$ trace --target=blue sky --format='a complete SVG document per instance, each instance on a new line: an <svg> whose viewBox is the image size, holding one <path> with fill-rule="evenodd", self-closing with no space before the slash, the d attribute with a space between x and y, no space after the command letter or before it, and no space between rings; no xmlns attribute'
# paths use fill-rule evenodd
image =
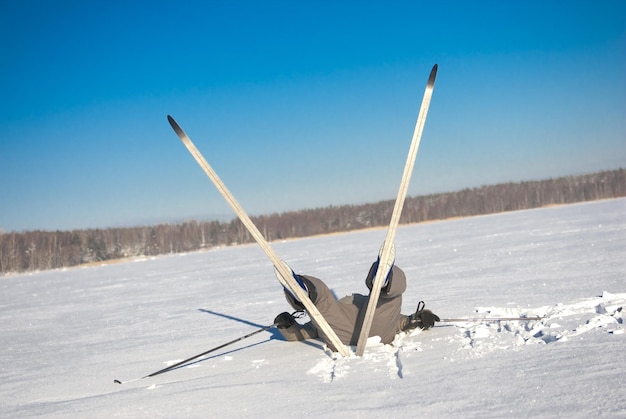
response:
<svg viewBox="0 0 626 419"><path fill-rule="evenodd" d="M193 219L230 219L232 212L168 126L167 113L177 119L242 205L252 215L331 205L354 204L395 198L427 77L433 64L439 63L439 73L408 195L450 191L494 183L540 179L626 167L626 1L361 1L357 2L229 1L0 1L0 32L3 42L0 88L0 229L5 231L46 230L144 225Z"/></svg>

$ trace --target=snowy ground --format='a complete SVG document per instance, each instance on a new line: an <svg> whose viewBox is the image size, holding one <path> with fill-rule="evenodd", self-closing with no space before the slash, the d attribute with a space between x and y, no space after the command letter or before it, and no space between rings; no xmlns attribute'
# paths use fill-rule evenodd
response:
<svg viewBox="0 0 626 419"><path fill-rule="evenodd" d="M272 329L220 350L193 364L157 376L119 385L112 380L133 380L265 326L288 307L268 261L255 245L100 266L0 277L0 368L0 417L301 417L626 417L626 339L623 320L626 303L626 199L613 200L401 227L396 238L397 262L406 272L410 283L404 299L404 312L412 312L420 299L442 317L540 315L543 321L443 324L431 330L398 337L394 346L370 345L364 357L340 359L325 351L321 342L287 343ZM296 271L322 277L340 295L367 290L362 282L385 236L383 229L272 244L276 250Z"/></svg>

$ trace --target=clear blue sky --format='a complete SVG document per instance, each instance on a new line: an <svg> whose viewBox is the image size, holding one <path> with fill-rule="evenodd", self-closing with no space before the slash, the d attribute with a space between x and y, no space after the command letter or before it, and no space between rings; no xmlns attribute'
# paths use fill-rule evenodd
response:
<svg viewBox="0 0 626 419"><path fill-rule="evenodd" d="M1 67L0 98L0 230L11 231L145 225L191 219L230 219L232 212L171 130L165 115L174 115L242 205L252 215L323 206L372 202L395 197L427 77L433 64L439 63L438 77L409 192L410 196L503 182L540 179L626 167L626 1L317 1L60 1L4 0L0 2Z"/></svg>

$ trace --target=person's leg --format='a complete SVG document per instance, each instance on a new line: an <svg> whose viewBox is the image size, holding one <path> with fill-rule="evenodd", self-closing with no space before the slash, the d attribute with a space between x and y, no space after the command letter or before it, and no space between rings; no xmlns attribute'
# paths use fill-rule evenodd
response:
<svg viewBox="0 0 626 419"><path fill-rule="evenodd" d="M379 336L382 342L387 344L392 342L397 332L398 323L406 316L401 315L402 295L406 288L406 275L402 269L394 265L388 275L386 284L382 289L378 300L374 317L370 331L370 336ZM366 278L366 283L370 289L372 284L375 273L374 264Z"/></svg>
<svg viewBox="0 0 626 419"><path fill-rule="evenodd" d="M298 275L307 290L312 301L342 342L346 344L351 344L351 340L355 326L356 318L358 314L358 308L352 304L339 302L325 283L318 278L307 275ZM289 303L297 309L304 309L296 307L302 303L294 299L290 292L286 292L286 296ZM320 329L316 323L312 320L313 324L322 338L328 343L328 339L322 334Z"/></svg>
<svg viewBox="0 0 626 419"><path fill-rule="evenodd" d="M314 304L317 299L318 293L316 287L311 283L310 279L305 276L301 275L295 275L295 278L299 285L307 292L309 297ZM285 296L288 302L295 310L299 311L303 311L305 308L301 301L300 302L292 292L285 288L284 289Z"/></svg>

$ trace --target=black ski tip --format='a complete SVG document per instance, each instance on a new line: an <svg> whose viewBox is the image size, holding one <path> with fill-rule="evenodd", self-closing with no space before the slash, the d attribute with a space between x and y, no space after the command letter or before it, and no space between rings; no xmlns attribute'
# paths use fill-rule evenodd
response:
<svg viewBox="0 0 626 419"><path fill-rule="evenodd" d="M119 380L115 379L114 379L114 383L121 384L123 383Z"/></svg>
<svg viewBox="0 0 626 419"><path fill-rule="evenodd" d="M431 87L434 85L438 69L438 64L435 64L432 69L430 73L427 85Z"/></svg>
<svg viewBox="0 0 626 419"><path fill-rule="evenodd" d="M172 116L168 115L167 116L168 122L169 122L171 126L179 137L181 137L185 136L185 135L182 129L177 123Z"/></svg>

